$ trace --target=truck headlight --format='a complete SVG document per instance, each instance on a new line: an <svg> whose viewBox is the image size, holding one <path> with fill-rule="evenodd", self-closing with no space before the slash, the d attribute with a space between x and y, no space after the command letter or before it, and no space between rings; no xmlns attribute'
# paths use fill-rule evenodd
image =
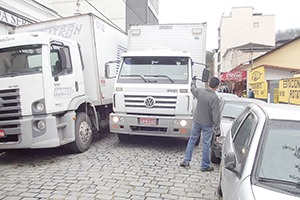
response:
<svg viewBox="0 0 300 200"><path fill-rule="evenodd" d="M187 121L185 120L180 120L180 124L183 128L184 127L187 125Z"/></svg>
<svg viewBox="0 0 300 200"><path fill-rule="evenodd" d="M38 121L36 125L39 130L44 130L46 126L45 122L41 120L39 121Z"/></svg>
<svg viewBox="0 0 300 200"><path fill-rule="evenodd" d="M39 102L36 104L36 110L39 111L43 111L45 107L43 103Z"/></svg>
<svg viewBox="0 0 300 200"><path fill-rule="evenodd" d="M114 123L118 123L119 121L119 117L115 116L112 118L112 120Z"/></svg>

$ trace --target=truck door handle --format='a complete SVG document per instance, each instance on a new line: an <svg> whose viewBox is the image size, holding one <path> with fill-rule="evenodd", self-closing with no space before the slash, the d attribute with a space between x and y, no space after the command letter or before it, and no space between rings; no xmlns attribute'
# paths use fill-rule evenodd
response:
<svg viewBox="0 0 300 200"><path fill-rule="evenodd" d="M77 81L75 81L75 87L77 93L79 89L79 86Z"/></svg>

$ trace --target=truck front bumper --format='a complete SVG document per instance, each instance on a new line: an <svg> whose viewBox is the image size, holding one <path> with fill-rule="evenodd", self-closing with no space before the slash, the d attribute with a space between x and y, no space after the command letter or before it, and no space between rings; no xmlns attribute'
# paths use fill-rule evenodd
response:
<svg viewBox="0 0 300 200"><path fill-rule="evenodd" d="M156 136L169 137L182 137L186 138L190 137L190 135L193 119L192 121L192 117L184 117L152 116L134 115L130 115L111 113L110 116L110 132L114 133L134 135ZM181 126L184 125L186 126Z"/></svg>

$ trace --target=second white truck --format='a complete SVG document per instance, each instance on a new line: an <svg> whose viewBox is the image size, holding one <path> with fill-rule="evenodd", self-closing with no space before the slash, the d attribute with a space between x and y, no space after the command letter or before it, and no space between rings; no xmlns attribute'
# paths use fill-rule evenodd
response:
<svg viewBox="0 0 300 200"><path fill-rule="evenodd" d="M189 137L192 123L193 112L195 107L195 100L190 90L191 81L195 75L199 78L203 77L203 81L207 81L209 73L205 67L206 45L206 24L168 24L166 25L141 25L131 26L128 34L128 52L122 54L122 60L115 84L115 90L113 94L113 113L110 114L110 131L117 134L120 140L126 139L131 135L163 136L164 137ZM204 87L204 83L200 83L197 87Z"/></svg>

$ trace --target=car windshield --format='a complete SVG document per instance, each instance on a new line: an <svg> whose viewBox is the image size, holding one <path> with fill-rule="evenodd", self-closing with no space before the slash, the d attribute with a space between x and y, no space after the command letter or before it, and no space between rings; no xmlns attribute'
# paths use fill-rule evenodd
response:
<svg viewBox="0 0 300 200"><path fill-rule="evenodd" d="M261 180L261 182L271 182L265 180L276 180L277 185L280 181L285 183L288 182L294 183L296 184L300 182L300 147L299 143L300 139L300 122L290 121L272 121L268 126L266 135L263 143L261 146L261 151L262 153L259 159L259 164L257 172L258 176L258 180Z"/></svg>
<svg viewBox="0 0 300 200"><path fill-rule="evenodd" d="M188 57L126 57L121 67L118 80L119 83L165 83L170 84L175 83L184 84L188 83Z"/></svg>
<svg viewBox="0 0 300 200"><path fill-rule="evenodd" d="M42 64L41 45L31 45L27 46L22 46L10 48L2 49L0 51L0 77L10 77L30 74L41 73L42 73Z"/></svg>
<svg viewBox="0 0 300 200"><path fill-rule="evenodd" d="M235 119L238 115L242 114L241 113L244 109L249 103L245 102L231 101L233 102L227 101L224 104L221 114L221 118L228 118Z"/></svg>

